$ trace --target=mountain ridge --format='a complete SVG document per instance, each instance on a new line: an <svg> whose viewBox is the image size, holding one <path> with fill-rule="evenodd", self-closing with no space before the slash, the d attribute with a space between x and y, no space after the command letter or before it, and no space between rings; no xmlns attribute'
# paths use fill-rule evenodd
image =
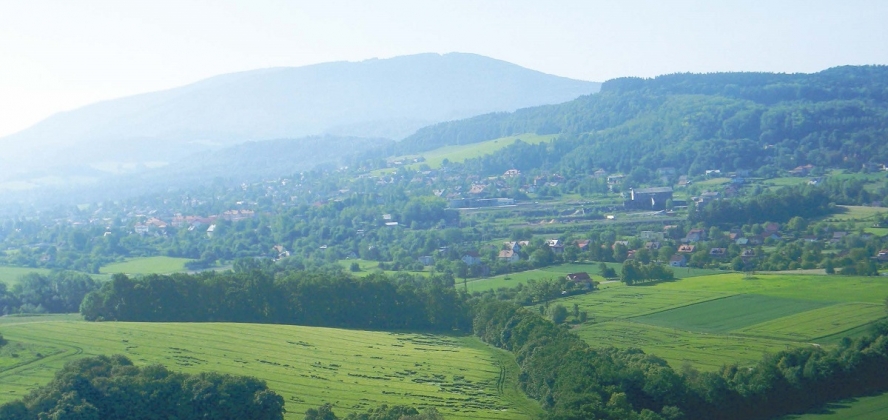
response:
<svg viewBox="0 0 888 420"><path fill-rule="evenodd" d="M376 137L382 132L391 138L400 138L425 125L490 112L512 110L544 103L557 103L597 91L600 84L549 75L502 61L473 54L457 53L441 54L428 53L355 62L331 62L299 67L277 67L218 75L179 87L104 101L56 114L27 129L0 139L0 145L10 152L19 168L7 168L0 176L43 169L90 165L98 161L171 161L189 154L244 142L332 134L343 136Z"/></svg>

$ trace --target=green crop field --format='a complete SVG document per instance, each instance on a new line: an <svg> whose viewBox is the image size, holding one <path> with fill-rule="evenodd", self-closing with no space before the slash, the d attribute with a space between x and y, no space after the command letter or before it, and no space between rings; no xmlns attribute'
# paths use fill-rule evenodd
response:
<svg viewBox="0 0 888 420"><path fill-rule="evenodd" d="M799 341L807 341L839 334L882 318L886 315L884 304L858 303L851 302L832 305L772 320L740 329L736 332L741 334Z"/></svg>
<svg viewBox="0 0 888 420"><path fill-rule="evenodd" d="M420 154L426 160L420 163L405 165L405 168L418 169L423 163L433 169L441 168L444 158L453 163L463 162L468 159L480 157L491 154L512 144L519 140L526 143L535 144L551 141L558 135L539 135L531 133L522 134L490 140L482 142L465 145L446 146ZM391 162L400 160L407 161L419 156L416 155L389 158ZM381 170L382 172L391 171L391 169L386 170Z"/></svg>
<svg viewBox="0 0 888 420"><path fill-rule="evenodd" d="M25 274L36 272L42 274L46 274L50 271L46 269L22 267L4 266L0 266L0 283L4 283L10 286L18 282L18 279Z"/></svg>
<svg viewBox="0 0 888 420"><path fill-rule="evenodd" d="M827 404L821 412L799 415L793 415L782 417L781 420L883 420L888 418L888 393L883 394L856 398Z"/></svg>
<svg viewBox="0 0 888 420"><path fill-rule="evenodd" d="M420 407L435 407L449 418L483 418L496 419L531 418L541 413L540 409L517 389L517 365L508 353L485 345L475 338L423 334L378 332L280 325L213 323L97 323L72 320L68 317L14 317L0 324L0 331L18 351L17 357L0 354L0 403L21 397L31 389L49 381L55 371L72 358L101 354L124 354L139 364L159 363L183 372L215 371L232 374L257 376L286 399L287 419L300 419L306 409L328 402L333 403L339 415L383 404L408 404Z"/></svg>
<svg viewBox="0 0 888 420"><path fill-rule="evenodd" d="M829 304L821 301L810 301L749 294L731 296L723 299L716 299L658 313L633 318L635 321L663 327L676 328L689 331L713 333L724 333L768 321L820 308Z"/></svg>
<svg viewBox="0 0 888 420"><path fill-rule="evenodd" d="M738 273L693 277L667 282L635 286L611 283L607 289L554 301L570 308L575 304L589 315L589 321L576 327L575 331L593 346L636 347L663 358L677 368L687 363L702 369L715 369L726 363L753 364L766 352L773 352L788 348L816 344L827 346L834 345L844 337L865 334L869 325L886 317L884 300L888 294L888 279L881 277L852 277L798 274L745 276Z"/></svg>
<svg viewBox="0 0 888 420"><path fill-rule="evenodd" d="M665 359L675 368L680 369L684 364L689 364L699 369L714 370L726 364L735 363L751 365L761 359L763 354L776 352L787 348L787 343L776 340L690 332L677 329L652 326L626 321L618 320L583 326L575 332L593 347L612 346L623 348L639 348L648 353Z"/></svg>
<svg viewBox="0 0 888 420"><path fill-rule="evenodd" d="M154 257L134 258L123 262L110 264L100 268L100 273L107 274L123 273L126 274L164 274L185 271L185 264L190 259L159 256Z"/></svg>

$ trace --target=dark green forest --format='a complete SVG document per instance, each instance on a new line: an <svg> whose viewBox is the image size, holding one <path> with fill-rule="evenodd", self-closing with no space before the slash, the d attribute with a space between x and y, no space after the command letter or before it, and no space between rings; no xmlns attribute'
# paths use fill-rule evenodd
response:
<svg viewBox="0 0 888 420"><path fill-rule="evenodd" d="M511 168L526 170L543 166L566 175L587 174L599 168L628 173L641 168L652 171L660 167L675 167L679 173L699 174L708 169L735 170L745 169L768 173L807 164L858 169L865 163L888 162L888 149L883 147L888 131L888 88L885 83L888 66L847 66L810 74L730 73L664 75L651 79L627 78L610 80L602 85L601 92L562 104L524 109L511 113L488 114L460 121L437 124L423 129L393 147L392 154L416 153L447 145L466 144L524 133L559 134L559 140L550 145L515 144L502 153L478 160L476 168L495 173Z"/></svg>

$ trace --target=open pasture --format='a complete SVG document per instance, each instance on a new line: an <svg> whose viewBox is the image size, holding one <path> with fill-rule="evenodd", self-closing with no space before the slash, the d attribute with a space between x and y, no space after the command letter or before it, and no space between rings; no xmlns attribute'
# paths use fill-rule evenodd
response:
<svg viewBox="0 0 888 420"><path fill-rule="evenodd" d="M736 330L735 332L739 334L798 341L815 341L819 338L837 335L863 325L869 324L885 317L886 313L884 305L851 302L832 305L775 319Z"/></svg>
<svg viewBox="0 0 888 420"><path fill-rule="evenodd" d="M10 266L0 266L0 283L4 283L8 286L11 286L17 283L20 277L26 274L35 272L41 274L48 274L50 270L39 268L18 267Z"/></svg>
<svg viewBox="0 0 888 420"><path fill-rule="evenodd" d="M810 301L749 294L732 296L721 299L716 299L670 310L633 318L634 321L663 327L676 328L689 331L713 333L727 333L738 329L783 317L824 307L830 304L820 301Z"/></svg>
<svg viewBox="0 0 888 420"><path fill-rule="evenodd" d="M225 373L255 376L266 381L270 388L285 397L288 419L299 419L307 409L330 401L340 415L373 407L383 403L436 407L449 418L487 418L492 419L531 418L540 410L516 389L517 366L509 354L489 347L474 338L423 334L377 332L279 325L216 323L93 323L81 321L53 321L51 317L39 317L0 324L0 331L12 342L41 346L47 354L0 372L0 403L21 397L33 388L49 381L55 371L67 361L81 356L123 353L139 364L159 363L184 372L217 371Z"/></svg>
<svg viewBox="0 0 888 420"><path fill-rule="evenodd" d="M109 264L100 268L100 273L105 274L114 274L118 273L129 274L167 274L177 272L185 271L185 264L190 259L162 256L157 256L153 257L135 258L122 262Z"/></svg>
<svg viewBox="0 0 888 420"><path fill-rule="evenodd" d="M679 369L687 363L700 370L714 370L729 364L751 365L760 360L765 353L773 353L787 348L788 344L777 340L691 332L682 330L641 324L628 321L618 320L596 324L585 324L574 331L593 347L612 346L623 348L639 348L648 353L664 359L675 369Z"/></svg>

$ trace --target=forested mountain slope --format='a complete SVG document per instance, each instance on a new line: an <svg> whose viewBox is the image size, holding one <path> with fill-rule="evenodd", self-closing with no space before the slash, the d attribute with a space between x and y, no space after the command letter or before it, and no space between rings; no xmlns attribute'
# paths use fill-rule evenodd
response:
<svg viewBox="0 0 888 420"><path fill-rule="evenodd" d="M554 145L516 145L483 160L491 172L510 166L522 169L544 165L569 173L592 171L598 168L627 172L640 168L675 167L679 173L699 173L707 169L785 169L806 165L860 168L863 163L888 163L888 148L884 147L888 134L888 66L849 66L830 69L813 74L728 73L666 75L651 79L624 78L605 81L600 92L562 104L524 109L511 113L488 114L460 121L439 124L422 129L396 146L396 153L417 152L446 145L471 143L521 133L561 133Z"/></svg>

